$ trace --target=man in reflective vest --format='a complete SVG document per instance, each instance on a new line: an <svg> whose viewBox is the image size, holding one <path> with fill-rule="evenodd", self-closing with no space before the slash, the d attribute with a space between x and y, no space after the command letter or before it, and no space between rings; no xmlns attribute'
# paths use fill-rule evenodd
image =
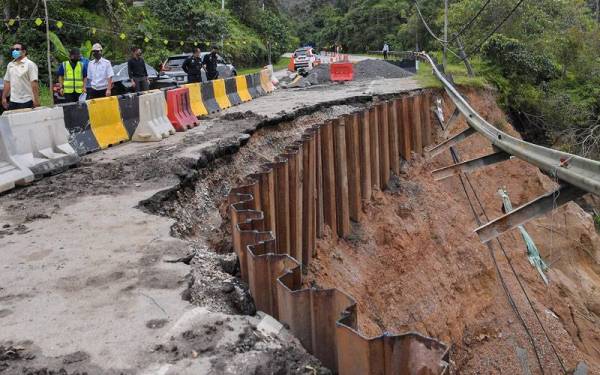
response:
<svg viewBox="0 0 600 375"><path fill-rule="evenodd" d="M84 64L81 60L81 55L79 49L74 48L70 50L69 60L61 64L57 72L59 78L60 88L60 95L65 97L65 102L77 102L81 94L86 92L87 74L87 70Z"/></svg>

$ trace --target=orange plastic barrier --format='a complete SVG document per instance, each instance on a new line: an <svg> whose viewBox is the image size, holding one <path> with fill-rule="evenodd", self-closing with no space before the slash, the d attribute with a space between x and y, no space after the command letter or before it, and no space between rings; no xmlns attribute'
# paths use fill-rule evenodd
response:
<svg viewBox="0 0 600 375"><path fill-rule="evenodd" d="M344 63L335 63L330 65L330 77L331 81L353 81L353 64L348 62Z"/></svg>
<svg viewBox="0 0 600 375"><path fill-rule="evenodd" d="M168 118L177 131L184 131L195 126L199 123L197 118L193 115L190 105L189 88L178 88L176 89L168 90L166 93L167 98Z"/></svg>

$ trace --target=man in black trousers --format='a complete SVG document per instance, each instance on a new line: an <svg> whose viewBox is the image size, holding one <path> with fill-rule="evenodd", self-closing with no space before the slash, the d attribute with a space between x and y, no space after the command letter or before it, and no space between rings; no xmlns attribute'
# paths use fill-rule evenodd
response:
<svg viewBox="0 0 600 375"><path fill-rule="evenodd" d="M148 75L145 62L142 57L142 50L138 47L133 47L131 51L132 51L132 56L130 60L128 60L128 74L132 84L135 92L141 92L149 90L149 84Z"/></svg>
<svg viewBox="0 0 600 375"><path fill-rule="evenodd" d="M188 74L188 83L195 83L202 82L202 69L203 63L200 57L201 52L199 47L194 47L193 51L193 55L187 58L184 62L182 66L183 71Z"/></svg>
<svg viewBox="0 0 600 375"><path fill-rule="evenodd" d="M202 62L207 74L208 81L217 79L219 75L217 68L218 62L218 47L213 46L210 54L205 55Z"/></svg>

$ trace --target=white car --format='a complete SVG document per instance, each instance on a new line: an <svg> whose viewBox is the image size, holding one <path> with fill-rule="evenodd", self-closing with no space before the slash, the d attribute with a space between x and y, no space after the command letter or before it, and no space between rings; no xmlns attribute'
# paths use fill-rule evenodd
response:
<svg viewBox="0 0 600 375"><path fill-rule="evenodd" d="M307 69L311 69L316 61L316 56L313 51L313 47L303 47L298 49L293 53L294 63L294 69L297 70L300 68Z"/></svg>

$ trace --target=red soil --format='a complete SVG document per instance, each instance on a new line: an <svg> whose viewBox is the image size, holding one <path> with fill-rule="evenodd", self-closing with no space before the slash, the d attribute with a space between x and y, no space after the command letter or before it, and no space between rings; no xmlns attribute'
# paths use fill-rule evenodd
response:
<svg viewBox="0 0 600 375"><path fill-rule="evenodd" d="M522 324L509 304L487 247L481 243L473 230L478 227L457 176L437 182L431 178L431 170L452 164L450 156L446 152L431 161L418 156L403 165L403 172L390 191L375 192L373 201L364 204L362 221L353 224L353 234L344 240L323 239L318 242L318 255L311 265L306 282L323 287L338 287L358 300L361 329L366 333L418 331L440 339L452 345L451 355L453 371L458 374L522 374L524 365L534 374L541 373L532 345ZM550 282L547 287L527 259L525 245L517 230L505 233L500 239L566 369L574 369L580 361L585 361L591 374L600 374L600 238L589 215L574 202L525 225L547 263L551 265L548 275ZM505 186L515 208L554 188L554 182L535 168L520 160L511 160L470 174L470 178L490 219L501 216L501 200L496 191ZM498 245L493 242L493 251L511 294L535 340L545 374L562 373L560 365ZM490 92L470 91L468 95L473 106L490 122L514 134ZM457 148L463 161L493 151L481 136L476 134ZM450 133L454 134L466 126L463 119L455 123ZM450 101L444 98L446 119L451 112ZM519 356L518 350L528 354Z"/></svg>

